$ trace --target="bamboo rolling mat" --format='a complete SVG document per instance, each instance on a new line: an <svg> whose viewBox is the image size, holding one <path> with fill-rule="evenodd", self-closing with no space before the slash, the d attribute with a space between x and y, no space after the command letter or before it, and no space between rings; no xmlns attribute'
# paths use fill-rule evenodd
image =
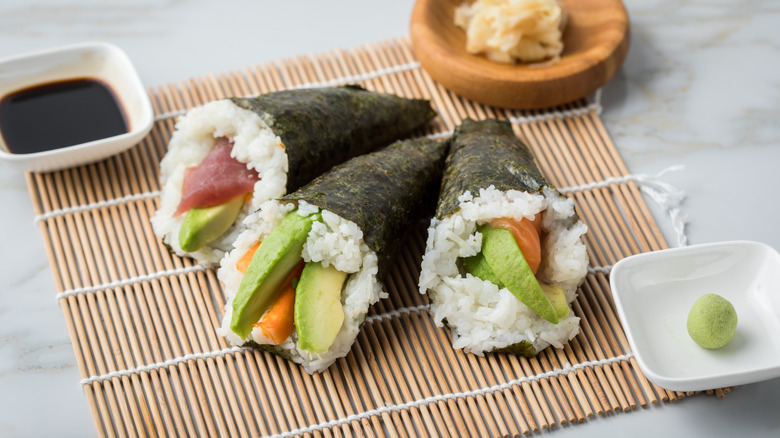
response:
<svg viewBox="0 0 780 438"><path fill-rule="evenodd" d="M687 396L656 387L639 371L616 314L608 283L609 266L627 255L665 248L666 243L598 116L598 102L583 101L549 111L525 112L496 110L461 99L433 82L414 59L407 40L401 39L350 50L298 57L234 72L215 74L149 90L157 116L152 132L137 147L101 162L60 172L27 174L28 183L81 376L83 388L100 436L252 436L280 434L284 436L503 436L524 434L610 412L630 410ZM548 348L533 359L495 353L480 357L452 350L448 331L434 326L416 286L425 235L419 229L406 240L385 284L390 297L374 305L350 354L321 374L307 375L300 367L258 350L231 347L214 332L220 323L225 298L214 269L205 269L170 254L153 233L149 219L158 207L158 167L178 116L186 109L221 97L256 94L285 88L358 83L369 89L432 100L439 116L424 134L444 138L463 118L508 118L533 150L543 174L575 200L580 215L590 229L585 237L592 268L572 307L582 320L580 333L563 349Z"/></svg>

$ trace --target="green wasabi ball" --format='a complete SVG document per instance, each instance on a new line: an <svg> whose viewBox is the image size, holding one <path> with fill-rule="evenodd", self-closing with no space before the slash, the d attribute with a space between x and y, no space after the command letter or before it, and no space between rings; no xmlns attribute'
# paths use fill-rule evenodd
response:
<svg viewBox="0 0 780 438"><path fill-rule="evenodd" d="M724 298L716 294L710 293L702 296L695 301L688 315L687 324L687 330L691 338L701 347L709 349L717 349L729 344L735 333L738 319L737 314L732 304Z"/></svg>

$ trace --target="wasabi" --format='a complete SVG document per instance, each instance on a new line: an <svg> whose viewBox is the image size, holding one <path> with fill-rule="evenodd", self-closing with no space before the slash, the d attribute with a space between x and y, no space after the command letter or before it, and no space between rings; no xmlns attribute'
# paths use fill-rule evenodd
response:
<svg viewBox="0 0 780 438"><path fill-rule="evenodd" d="M717 294L709 293L698 298L689 312L687 322L687 330L691 338L701 347L709 349L718 349L723 347L731 341L735 333L738 320L736 310L729 301Z"/></svg>

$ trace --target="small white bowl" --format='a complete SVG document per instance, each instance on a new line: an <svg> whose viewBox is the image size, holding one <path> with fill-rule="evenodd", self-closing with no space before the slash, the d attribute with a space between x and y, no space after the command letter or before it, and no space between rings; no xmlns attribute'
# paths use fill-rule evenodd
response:
<svg viewBox="0 0 780 438"><path fill-rule="evenodd" d="M19 90L64 80L88 78L100 80L108 85L115 93L124 111L129 132L80 144L40 152L15 154L10 152L4 140L0 134L0 159L22 170L43 172L57 170L98 161L123 151L140 142L151 129L153 122L153 112L149 98L132 63L124 52L116 46L106 43L85 43L55 48L0 60L0 99Z"/></svg>
<svg viewBox="0 0 780 438"><path fill-rule="evenodd" d="M634 255L621 260L613 266L610 276L612 294L628 340L641 369L648 378L660 387L678 391L706 390L752 383L780 376L780 256L776 250L762 243L746 241L736 241L691 246ZM687 316L696 299L707 293L715 293L730 301L738 314L738 324L734 338L723 348L712 351L698 346L687 333Z"/></svg>

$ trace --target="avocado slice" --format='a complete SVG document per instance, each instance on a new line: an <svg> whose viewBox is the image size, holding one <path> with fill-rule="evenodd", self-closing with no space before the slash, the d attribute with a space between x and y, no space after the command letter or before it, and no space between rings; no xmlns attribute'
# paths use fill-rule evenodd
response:
<svg viewBox="0 0 780 438"><path fill-rule="evenodd" d="M255 253L237 290L232 302L232 309L231 330L243 338L249 335L254 324L261 318L278 296L279 290L301 260L301 254L303 246L314 222L320 219L320 213L304 217L294 211L287 214L277 227L263 240Z"/></svg>
<svg viewBox="0 0 780 438"><path fill-rule="evenodd" d="M469 257L463 259L463 265L466 271L473 276L485 281L488 281L496 285L500 289L505 287L504 285L489 266L483 254L481 252L476 255Z"/></svg>
<svg viewBox="0 0 780 438"><path fill-rule="evenodd" d="M571 310L567 301L564 289L559 286L540 282L539 284L555 310L558 318L562 318L568 316Z"/></svg>
<svg viewBox="0 0 780 438"><path fill-rule="evenodd" d="M341 294L347 275L331 265L327 267L318 262L307 262L304 268L296 288L295 305L295 324L299 348L313 353L325 353L333 343L343 323L345 316L341 302Z"/></svg>
<svg viewBox="0 0 780 438"><path fill-rule="evenodd" d="M505 287L505 286L491 268L487 262L482 252L474 256L463 259L463 265L467 272L475 277L485 281L489 281L497 285L500 289ZM571 310L566 299L565 291L559 286L539 282L540 287L552 305L559 319L568 316Z"/></svg>
<svg viewBox="0 0 780 438"><path fill-rule="evenodd" d="M487 263L498 278L513 295L546 320L554 324L558 324L558 317L556 311L543 291L517 244L511 232L505 229L483 225L478 227L478 231L482 234L482 252Z"/></svg>
<svg viewBox="0 0 780 438"><path fill-rule="evenodd" d="M221 204L215 206L202 208L193 208L187 212L178 235L180 247L187 252L194 252L217 239L232 226L240 212L245 200L245 195L239 195Z"/></svg>

